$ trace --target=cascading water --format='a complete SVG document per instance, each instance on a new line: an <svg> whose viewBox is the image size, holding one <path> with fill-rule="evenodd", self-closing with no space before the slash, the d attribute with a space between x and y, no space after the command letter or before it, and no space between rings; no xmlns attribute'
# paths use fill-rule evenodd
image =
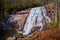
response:
<svg viewBox="0 0 60 40"><path fill-rule="evenodd" d="M42 7L36 7L31 9L28 17L24 26L23 32L24 31L23 35L28 35L31 31L32 28L36 26L42 27L38 30L42 30L44 25L44 21L43 23L45 17L45 20L47 23L52 21L51 20L46 14L46 9L43 5ZM12 24L16 26L17 23L15 23L23 17L20 15L11 15L13 16L9 17L8 21L6 23L6 27L11 27ZM17 32L21 32L17 29L16 30Z"/></svg>
<svg viewBox="0 0 60 40"><path fill-rule="evenodd" d="M11 27L14 27L14 28L17 26L17 22L19 19L21 19L21 15L10 15L9 19L7 20L6 25L7 28L11 28ZM15 26L15 27L14 26Z"/></svg>
<svg viewBox="0 0 60 40"><path fill-rule="evenodd" d="M46 15L46 9L43 5L42 7L38 7L32 8L27 19L26 23L25 23L23 31L24 31L23 35L27 35L32 31L30 30L34 27L32 26L40 26L41 27L40 30L42 30L44 25L43 20L43 16L44 18L45 16L46 22L51 22L51 19L47 16Z"/></svg>

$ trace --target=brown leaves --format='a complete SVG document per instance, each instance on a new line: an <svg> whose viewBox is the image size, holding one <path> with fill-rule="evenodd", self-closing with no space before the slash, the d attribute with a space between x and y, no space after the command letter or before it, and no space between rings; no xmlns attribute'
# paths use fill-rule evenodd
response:
<svg viewBox="0 0 60 40"><path fill-rule="evenodd" d="M54 28L50 28L49 30L41 31L34 33L34 34L31 38L31 40L60 40L60 30L56 27L57 28L52 27Z"/></svg>

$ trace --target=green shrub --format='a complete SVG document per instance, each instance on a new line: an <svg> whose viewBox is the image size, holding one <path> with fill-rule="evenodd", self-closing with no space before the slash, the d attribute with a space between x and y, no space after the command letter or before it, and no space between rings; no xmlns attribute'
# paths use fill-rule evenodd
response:
<svg viewBox="0 0 60 40"><path fill-rule="evenodd" d="M51 27L57 27L58 22L52 22L47 24L44 26L48 29Z"/></svg>

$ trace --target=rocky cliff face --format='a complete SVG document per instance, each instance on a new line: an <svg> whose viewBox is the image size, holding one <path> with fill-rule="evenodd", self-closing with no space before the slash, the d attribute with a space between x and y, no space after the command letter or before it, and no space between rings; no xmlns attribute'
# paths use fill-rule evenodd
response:
<svg viewBox="0 0 60 40"><path fill-rule="evenodd" d="M28 14L21 14L21 20L20 18L17 22L16 28L20 30L21 31L22 31L26 20Z"/></svg>

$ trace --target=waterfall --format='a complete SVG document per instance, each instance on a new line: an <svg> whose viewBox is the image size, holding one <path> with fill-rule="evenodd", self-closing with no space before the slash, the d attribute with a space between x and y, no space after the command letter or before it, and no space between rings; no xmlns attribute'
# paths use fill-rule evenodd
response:
<svg viewBox="0 0 60 40"><path fill-rule="evenodd" d="M29 17L28 15L25 25L24 26L23 32L24 31L23 35L28 35L31 31L32 28L36 26L37 27L38 25L40 29L38 30L43 30L43 28L44 24L45 26L44 21L46 21L46 23L51 22L50 16L49 18L46 14L47 12L46 13L46 9L43 5L42 7L36 7L31 9L29 13ZM11 15L7 21L6 23L6 27L8 27L8 28L12 26L13 28L12 24L15 26L17 26L17 23L15 23L23 17L20 15ZM20 32L18 28L18 31L16 28L17 32ZM20 23L18 24L20 25ZM19 27L20 27L21 26L19 26Z"/></svg>
<svg viewBox="0 0 60 40"><path fill-rule="evenodd" d="M43 30L43 25L44 27L43 20L43 16L44 18L45 16L46 22L51 22L51 19L47 16L46 15L46 9L43 5L42 7L36 7L31 9L28 17L24 26L23 32L24 31L23 35L27 35L32 31L30 30L34 27L32 26L40 26L41 27L40 30Z"/></svg>

